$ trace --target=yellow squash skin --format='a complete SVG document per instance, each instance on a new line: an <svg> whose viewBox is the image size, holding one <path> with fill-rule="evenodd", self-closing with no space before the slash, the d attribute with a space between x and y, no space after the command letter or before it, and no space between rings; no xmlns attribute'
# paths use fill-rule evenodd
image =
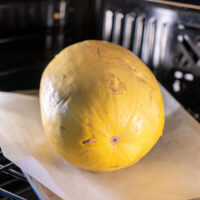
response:
<svg viewBox="0 0 200 200"><path fill-rule="evenodd" d="M80 168L99 172L116 170L127 167L135 163L143 157L155 144L162 134L164 123L164 108L162 96L157 81L151 71L135 56L129 51L118 45L107 42L100 41L88 40L70 46L61 51L48 65L43 74L40 87L40 100L42 121L46 134L55 148L67 161Z"/></svg>

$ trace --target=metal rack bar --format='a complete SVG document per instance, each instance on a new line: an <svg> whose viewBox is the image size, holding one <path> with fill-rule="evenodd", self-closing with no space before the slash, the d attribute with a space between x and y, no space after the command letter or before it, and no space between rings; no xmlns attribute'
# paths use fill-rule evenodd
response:
<svg viewBox="0 0 200 200"><path fill-rule="evenodd" d="M3 187L4 187L17 181L19 180L17 179L12 179L7 181L6 181L0 184L0 188Z"/></svg>
<svg viewBox="0 0 200 200"><path fill-rule="evenodd" d="M13 200L27 200L24 198L19 196L8 191L4 189L0 188L0 194Z"/></svg>
<svg viewBox="0 0 200 200"><path fill-rule="evenodd" d="M13 166L15 164L12 163L10 163L4 166L0 167L0 171L7 169Z"/></svg>
<svg viewBox="0 0 200 200"><path fill-rule="evenodd" d="M13 169L5 169L3 165L0 164L0 172L10 175L16 178L25 182L27 182L22 173L19 172Z"/></svg>

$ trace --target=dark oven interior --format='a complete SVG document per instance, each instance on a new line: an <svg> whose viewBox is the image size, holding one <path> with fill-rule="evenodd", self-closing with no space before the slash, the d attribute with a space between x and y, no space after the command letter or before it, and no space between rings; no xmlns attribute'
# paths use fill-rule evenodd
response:
<svg viewBox="0 0 200 200"><path fill-rule="evenodd" d="M200 2L196 0L191 1L187 0L172 1L154 0L142 1L132 0L87 0L83 1L79 0L8 0L0 3L0 53L1 57L0 62L0 91L7 91L38 89L42 72L50 60L63 48L73 43L87 39L98 39L110 41L124 46L129 49L142 59L153 72L157 78L196 120L200 122L200 108L199 104L200 94ZM0 151L0 194L7 190L28 199L37 199L19 169L3 157ZM3 194L0 199L9 199Z"/></svg>

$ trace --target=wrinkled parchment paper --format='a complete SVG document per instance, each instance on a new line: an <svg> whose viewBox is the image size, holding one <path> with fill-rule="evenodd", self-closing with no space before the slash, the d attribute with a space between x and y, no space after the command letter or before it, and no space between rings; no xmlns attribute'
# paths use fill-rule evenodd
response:
<svg viewBox="0 0 200 200"><path fill-rule="evenodd" d="M147 155L140 161L136 164L128 168L114 172L100 173L94 173L79 169L69 164L56 153L49 143L42 127L40 115L39 101L37 97L31 97L17 94L0 92L0 145L5 156L16 164L24 171L62 198L68 200L165 200L185 200L200 197L200 126L180 105L165 89L161 87L165 103L166 122L163 136L161 137L159 141Z"/></svg>

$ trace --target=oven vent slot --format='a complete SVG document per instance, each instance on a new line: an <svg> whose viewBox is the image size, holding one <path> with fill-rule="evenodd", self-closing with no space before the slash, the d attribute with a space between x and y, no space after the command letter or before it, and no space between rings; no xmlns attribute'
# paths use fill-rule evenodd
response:
<svg viewBox="0 0 200 200"><path fill-rule="evenodd" d="M111 10L106 10L104 13L102 39L106 41L110 41L114 43L119 44L130 50L136 55L142 59L144 63L148 64L152 66L154 50L156 39L156 29L157 23L156 19L152 17L147 19L145 15L132 12L126 14L119 12L114 12Z"/></svg>

